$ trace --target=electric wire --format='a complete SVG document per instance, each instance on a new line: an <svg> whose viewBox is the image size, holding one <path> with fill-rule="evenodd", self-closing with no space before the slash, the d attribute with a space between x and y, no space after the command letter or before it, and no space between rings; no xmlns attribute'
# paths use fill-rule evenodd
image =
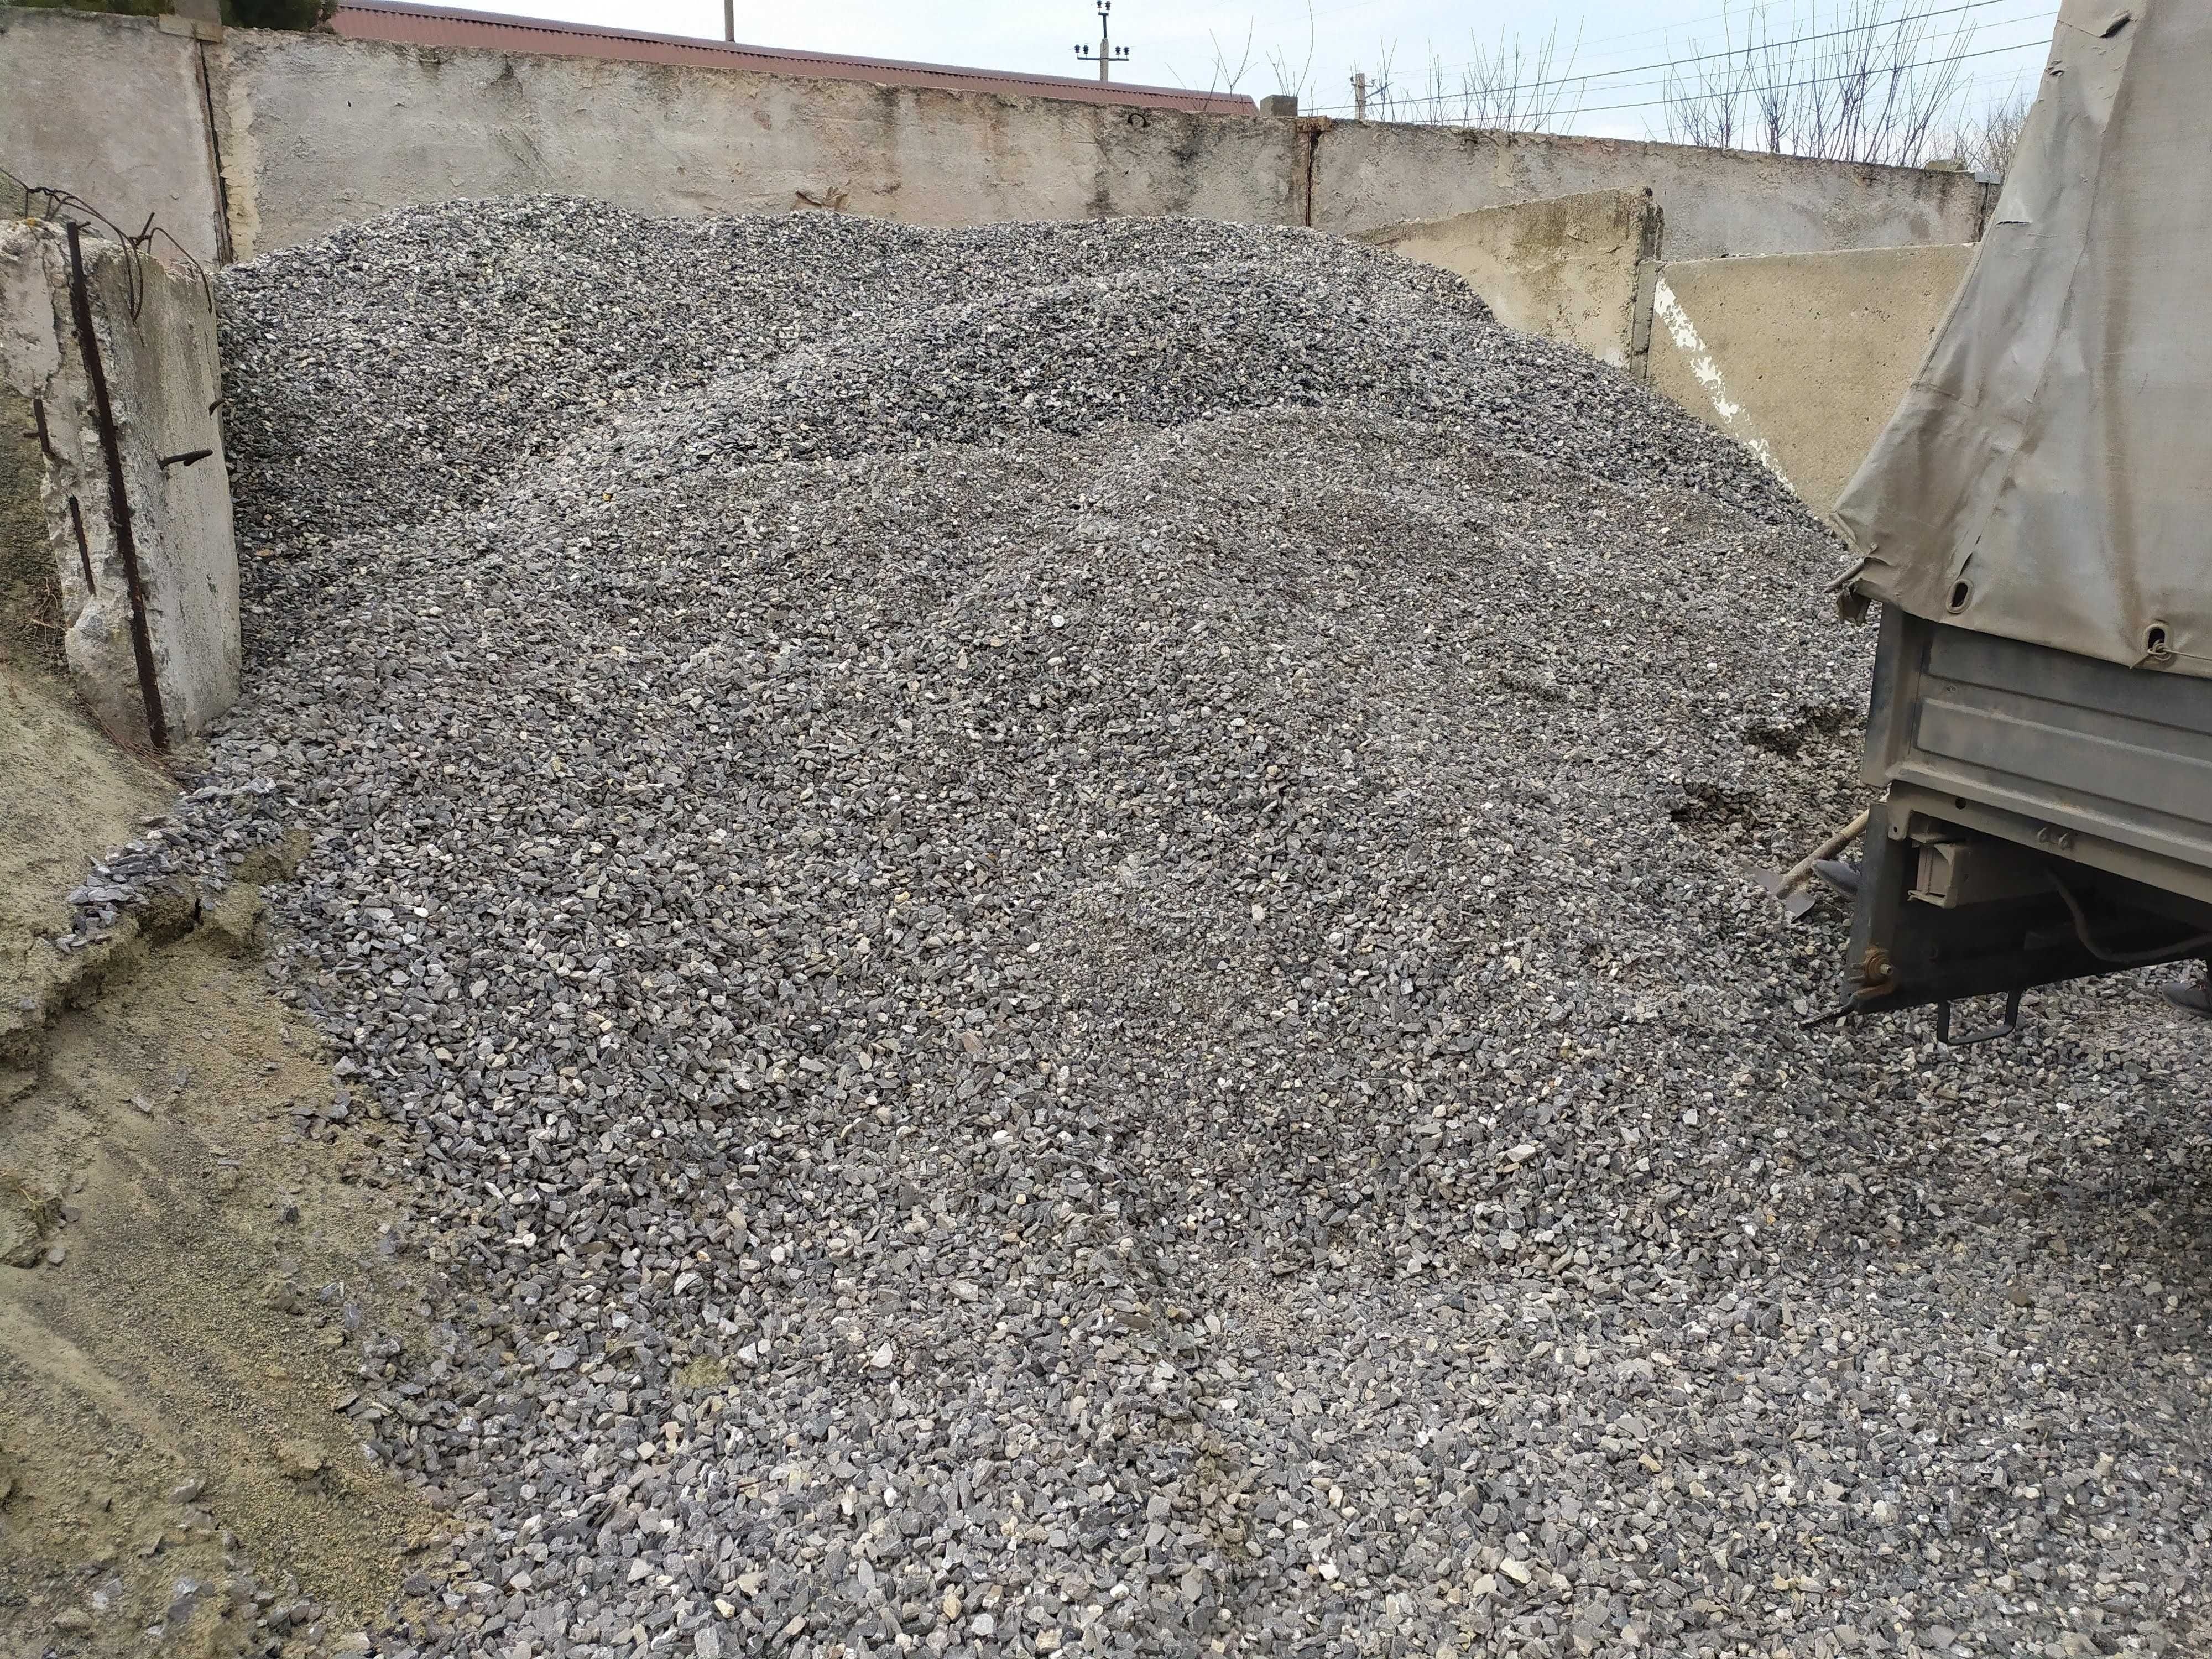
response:
<svg viewBox="0 0 2212 1659"><path fill-rule="evenodd" d="M2212 932L2206 932L2151 951L2137 952L2115 952L2101 945L2091 936L2085 910L2063 880L2046 868L2045 874L2069 911L2076 935L2086 951L2097 959L2115 967L2143 966L2178 958L2212 945Z"/></svg>
<svg viewBox="0 0 2212 1659"><path fill-rule="evenodd" d="M2024 51L2042 43L2033 40L1937 58L1920 59L1881 69L1874 78L1885 79L2002 54ZM1595 106L1579 106L1574 112L1575 118L1617 111L1660 107L1674 101L1671 96L1664 95ZM1855 70L1759 87L1758 92L1769 93L1792 90L1864 78L1864 72ZM1334 114L1352 107L1348 103L1316 106L1314 112ZM1517 88L1500 88L1500 97L1510 96ZM1408 101L1425 101L1417 98Z"/></svg>
<svg viewBox="0 0 2212 1659"><path fill-rule="evenodd" d="M1692 64L1736 58L1753 52L1769 52L1826 40L1880 33L1903 23L1919 24L1926 20L1974 11L1992 5L2019 3L2019 0L1965 0L1960 3L1938 9L1780 40L1747 40L1742 46L1716 52L1698 53L1623 68L1564 74L1543 79L1518 82L1506 90L1516 94L1661 70L1672 70ZM2040 7L2015 17L1999 20L1992 27L2002 27L2041 17L2049 9ZM1476 66L1472 61L1443 66L1447 70L1462 70Z"/></svg>

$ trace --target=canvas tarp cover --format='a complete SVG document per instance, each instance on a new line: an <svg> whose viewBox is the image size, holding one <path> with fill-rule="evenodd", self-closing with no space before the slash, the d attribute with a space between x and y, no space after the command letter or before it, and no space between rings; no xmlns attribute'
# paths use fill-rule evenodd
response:
<svg viewBox="0 0 2212 1659"><path fill-rule="evenodd" d="M1836 507L1834 520L1861 560L1852 589L1924 617L2127 665L2212 678L2212 0L2067 0L2015 160L1974 264L1906 397Z"/></svg>

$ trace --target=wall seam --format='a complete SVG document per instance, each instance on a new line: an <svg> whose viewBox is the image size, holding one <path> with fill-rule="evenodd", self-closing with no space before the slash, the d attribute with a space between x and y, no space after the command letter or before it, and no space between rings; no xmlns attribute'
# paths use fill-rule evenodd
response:
<svg viewBox="0 0 2212 1659"><path fill-rule="evenodd" d="M1665 216L1648 185L1643 195L1652 204L1640 217L1640 243L1631 306L1627 369L1633 379L1648 384L1650 377L1650 350L1654 321L1657 287L1663 270Z"/></svg>
<svg viewBox="0 0 2212 1659"><path fill-rule="evenodd" d="M196 44L195 69L204 126L207 150L216 190L216 215L215 249L217 264L228 264L234 261L234 251L230 226L230 206L208 59L209 43L199 40Z"/></svg>
<svg viewBox="0 0 2212 1659"><path fill-rule="evenodd" d="M65 222L72 313L88 381L108 485L112 534L125 571L130 611L129 629L149 736L155 749L167 751L169 741L123 458L100 351L81 247L81 225L73 217Z"/></svg>
<svg viewBox="0 0 2212 1659"><path fill-rule="evenodd" d="M1294 161L1303 160L1303 226L1313 228L1315 218L1315 186L1319 137L1334 125L1328 117L1309 117L1294 121Z"/></svg>

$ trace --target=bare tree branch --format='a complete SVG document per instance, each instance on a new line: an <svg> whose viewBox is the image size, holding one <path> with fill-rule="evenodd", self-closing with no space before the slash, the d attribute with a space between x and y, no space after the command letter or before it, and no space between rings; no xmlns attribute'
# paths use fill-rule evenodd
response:
<svg viewBox="0 0 2212 1659"><path fill-rule="evenodd" d="M1209 37L1213 52L1208 91L1234 93L1251 66L1254 26L1248 21L1247 37L1235 66L1231 67L1218 36L1209 30Z"/></svg>
<svg viewBox="0 0 2212 1659"><path fill-rule="evenodd" d="M1532 54L1525 52L1517 32L1509 46L1502 27L1495 50L1488 51L1471 37L1473 58L1462 73L1462 124L1503 131L1534 131L1563 127L1580 111L1585 83L1572 77L1572 68L1582 42L1579 30L1558 74L1553 72L1559 63L1559 30L1554 23Z"/></svg>
<svg viewBox="0 0 2212 1659"><path fill-rule="evenodd" d="M2033 98L2032 89L2016 83L2002 96L1986 102L1978 111L1948 127L1941 146L1948 158L1978 174L2002 178L2008 172Z"/></svg>
<svg viewBox="0 0 2212 1659"><path fill-rule="evenodd" d="M1555 25L1532 50L1502 30L1492 49L1471 38L1472 60L1455 68L1447 64L1433 46L1425 49L1419 85L1409 91L1392 72L1395 43L1378 46L1379 70L1368 72L1368 102L1372 118L1387 122L1448 125L1524 131L1563 129L1581 111L1587 82L1571 73L1582 42L1579 32L1562 58Z"/></svg>
<svg viewBox="0 0 2212 1659"><path fill-rule="evenodd" d="M1973 34L1972 19L1942 0L1908 0L1901 11L1885 16L1885 0L1844 0L1824 17L1818 0L1792 5L1785 25L1777 31L1772 5L1759 0L1737 20L1724 11L1721 51L1701 56L1693 40L1685 62L1667 71L1665 131L1675 142L1716 148L1759 148L1772 152L1886 165L1917 166L1929 155L1931 139L1966 91L1965 63ZM1948 14L1959 21L1947 28L1942 19Z"/></svg>
<svg viewBox="0 0 2212 1659"><path fill-rule="evenodd" d="M1302 98L1310 78L1317 39L1317 26L1312 0L1308 1L1309 41L1305 57L1294 76L1291 72L1289 55L1281 48L1271 49L1267 59L1274 73L1279 94Z"/></svg>

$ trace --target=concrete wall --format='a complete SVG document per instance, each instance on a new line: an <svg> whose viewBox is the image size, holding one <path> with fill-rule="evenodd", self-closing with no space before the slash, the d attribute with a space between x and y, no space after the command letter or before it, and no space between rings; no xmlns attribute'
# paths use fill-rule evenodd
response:
<svg viewBox="0 0 2212 1659"><path fill-rule="evenodd" d="M212 46L145 21L0 8L0 166L74 191L133 228L151 211L198 258L252 257L406 204L545 191L586 195L646 214L836 210L934 225L1176 213L1360 234L1464 274L1508 324L1572 342L1607 362L1635 368L1652 319L1652 381L1753 446L1825 511L1896 402L1981 230L1985 189L1966 173L1864 167L1632 142L1259 117L1246 118L706 70L234 30ZM1636 285L1663 213L1665 284Z"/></svg>
<svg viewBox="0 0 2212 1659"><path fill-rule="evenodd" d="M198 43L143 20L60 11L23 10L0 4L0 164L28 183L71 191L135 233L151 214L197 258L212 264L220 255L220 195L210 137Z"/></svg>
<svg viewBox="0 0 2212 1659"><path fill-rule="evenodd" d="M1655 202L1642 191L1598 192L1415 222L1361 234L1359 239L1462 275L1508 326L1565 342L1616 368L1628 368L1642 352L1638 272L1661 252L1662 216Z"/></svg>
<svg viewBox="0 0 2212 1659"><path fill-rule="evenodd" d="M229 495L216 401L221 390L212 301L198 276L131 258L118 244L87 237L82 244L88 306L112 415L158 698L170 739L198 734L236 698L240 670L239 596ZM40 464L4 471L15 499L0 503L0 522L11 536L37 535L56 595L69 673L79 695L109 731L145 740L152 732L131 623L135 607L84 340L74 309L68 247L58 225L20 222L0 228L0 407L31 414ZM10 544L0 563L16 569L42 552ZM188 465L161 463L199 448L213 453Z"/></svg>
<svg viewBox="0 0 2212 1659"><path fill-rule="evenodd" d="M1599 191L1650 191L1667 217L1670 254L1688 258L1972 240L1978 237L1984 190L1969 176L1594 139L1257 117L1241 118L674 66L412 46L315 35L234 32L203 45L149 21L0 8L0 164L73 190L133 226L153 210L203 258L222 252L225 229L235 233L237 258L297 242L394 207L469 196L550 191L586 194L643 212L775 211L824 206L926 224L1180 213L1250 222L1302 223L1340 234Z"/></svg>
<svg viewBox="0 0 2212 1659"><path fill-rule="evenodd" d="M1285 222L1295 211L1292 122L760 75L748 72L423 47L313 36L232 31L216 75L219 143L228 178L237 257L301 242L392 208L460 198L547 191L581 193L645 213L770 212L826 206L910 222L952 225L1009 220L1184 214L1234 221Z"/></svg>
<svg viewBox="0 0 2212 1659"><path fill-rule="evenodd" d="M1726 260L1666 261L1654 289L1648 371L1650 384L1753 448L1818 513L1828 512L1901 399L1972 259L1972 246L1929 246Z"/></svg>
<svg viewBox="0 0 2212 1659"><path fill-rule="evenodd" d="M1985 189L1967 173L1861 166L1638 142L1371 124L1337 124L1317 134L1314 143L1313 225L1344 234L1413 220L1599 191L1650 189L1665 215L1668 256L1697 258L1978 240Z"/></svg>
<svg viewBox="0 0 2212 1659"><path fill-rule="evenodd" d="M1829 511L1901 399L1974 256L1971 243L1711 259L1671 258L1675 223L1662 215L1641 192L1595 192L1402 224L1361 234L1359 239L1461 274L1507 325L1569 343L1641 378L1751 449L1818 513Z"/></svg>

